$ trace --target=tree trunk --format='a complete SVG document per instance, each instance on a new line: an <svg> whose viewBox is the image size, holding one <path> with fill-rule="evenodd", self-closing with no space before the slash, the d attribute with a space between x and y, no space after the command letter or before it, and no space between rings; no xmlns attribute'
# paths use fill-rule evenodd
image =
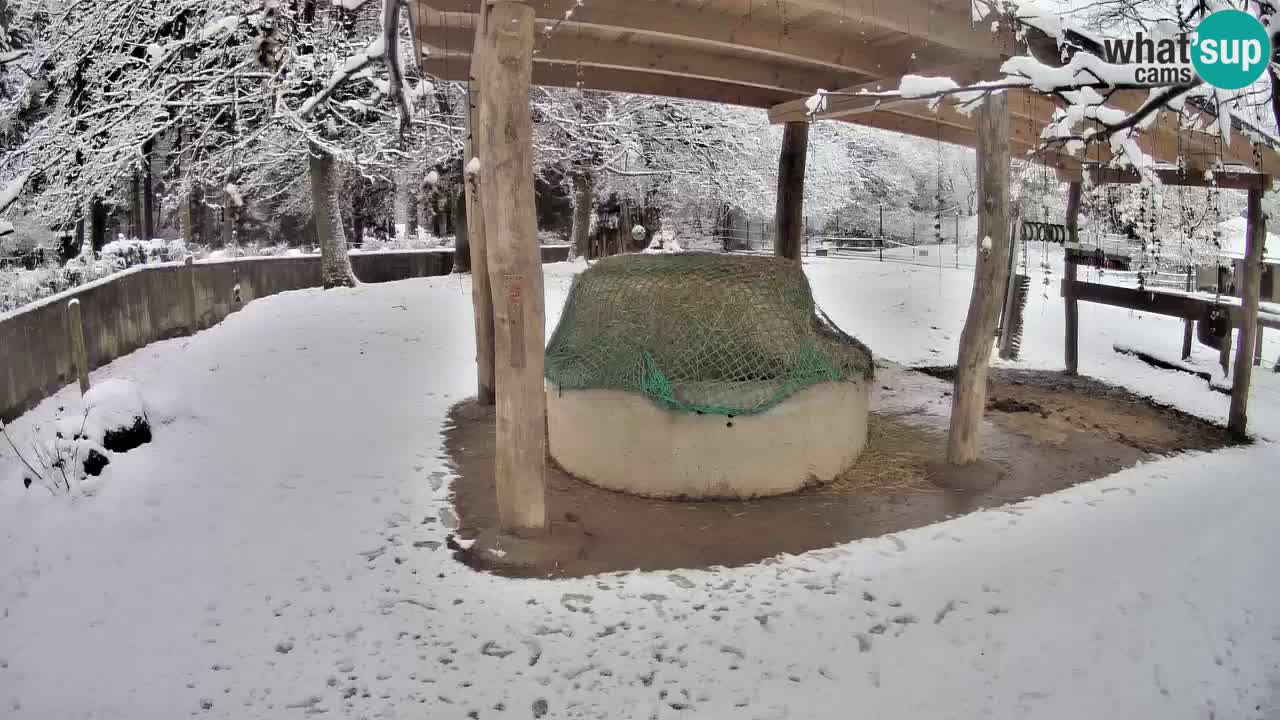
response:
<svg viewBox="0 0 1280 720"><path fill-rule="evenodd" d="M485 43L484 32L488 15L488 3L482 3L473 50L467 110L464 115L465 131L463 165L466 230L463 234L460 224L455 237L466 239L466 248L459 246L455 252L455 262L460 262L459 271L471 270L477 370L477 400L483 404L494 404L496 395L496 378L494 298L490 280L486 227L486 204L492 196L487 195L482 179L486 171L482 166L470 172L472 159L480 158L481 163L486 162L487 147L482 131L480 102L484 79L482 75Z"/></svg>
<svg viewBox="0 0 1280 720"><path fill-rule="evenodd" d="M321 257L322 279L324 288L355 286L356 282L350 266L338 197L336 163L332 155L317 145L311 143L309 157L309 172L311 187L312 210Z"/></svg>
<svg viewBox="0 0 1280 720"><path fill-rule="evenodd" d="M95 258L107 242L107 214L106 209L101 199L95 197L90 202L90 241L92 250Z"/></svg>
<svg viewBox="0 0 1280 720"><path fill-rule="evenodd" d="M439 235L433 232L434 229L432 225L434 209L434 204L436 200L436 187L424 182L419 185L416 203L416 215L418 235L426 234Z"/></svg>
<svg viewBox="0 0 1280 720"><path fill-rule="evenodd" d="M573 223L571 233L571 243L576 254L581 257L587 257L589 252L590 232L590 223L594 199L593 188L593 179L590 172L580 170L573 173L571 177L573 186Z"/></svg>
<svg viewBox="0 0 1280 720"><path fill-rule="evenodd" d="M495 475L499 521L503 531L513 533L537 533L546 529L545 484L546 426L544 376L544 290L534 202L531 119L529 103L534 25L534 9L525 3L500 0L489 5L480 70L480 126L483 138L481 178L487 262L493 291L497 393Z"/></svg>
<svg viewBox="0 0 1280 720"><path fill-rule="evenodd" d="M1227 430L1238 439L1244 439L1247 435L1247 412L1256 334L1259 330L1257 319L1263 266L1263 252L1266 239L1266 217L1262 208L1262 190L1252 189L1248 190L1246 247L1240 290L1242 302L1240 314L1239 341L1237 347Z"/></svg>
<svg viewBox="0 0 1280 720"><path fill-rule="evenodd" d="M1078 300L1074 297L1073 284L1077 278L1077 264L1074 259L1073 251L1068 251L1064 267L1065 331L1065 354L1064 361L1066 374L1075 375L1078 371ZM1069 183L1065 223L1068 236L1067 241L1078 248L1079 237L1078 232L1078 220L1081 201L1082 186L1080 180Z"/></svg>
<svg viewBox="0 0 1280 720"><path fill-rule="evenodd" d="M412 184L411 175L408 169L402 167L396 170L394 175L395 183L395 192L393 202L393 223L395 230L395 241L402 243L407 241L409 229L410 196L412 192Z"/></svg>
<svg viewBox="0 0 1280 720"><path fill-rule="evenodd" d="M141 235L142 209L141 174L136 168L132 173L130 180L128 216L129 234L136 239L143 239Z"/></svg>
<svg viewBox="0 0 1280 720"><path fill-rule="evenodd" d="M948 440L947 461L958 466L972 464L979 459L979 433L985 405L986 382L995 329L999 318L1002 283L1001 276L1007 266L1010 250L1009 225L1009 183L1010 163L1008 97L1004 91L987 95L977 116L976 128L980 207L978 226L978 249L972 294L965 325L961 337L953 390L953 403Z"/></svg>
<svg viewBox="0 0 1280 720"><path fill-rule="evenodd" d="M224 247L235 247L236 243L235 232L234 234L237 210L230 194L226 190L224 185L223 192L222 215L222 242Z"/></svg>
<svg viewBox="0 0 1280 720"><path fill-rule="evenodd" d="M142 218L141 225L142 239L148 241L155 239L155 191L153 179L152 155L154 148L153 141L147 141L143 148L142 199L141 212Z"/></svg>
<svg viewBox="0 0 1280 720"><path fill-rule="evenodd" d="M803 202L808 134L808 124L804 122L786 122L784 131L778 169L775 220L776 234L775 255L799 261L803 239Z"/></svg>

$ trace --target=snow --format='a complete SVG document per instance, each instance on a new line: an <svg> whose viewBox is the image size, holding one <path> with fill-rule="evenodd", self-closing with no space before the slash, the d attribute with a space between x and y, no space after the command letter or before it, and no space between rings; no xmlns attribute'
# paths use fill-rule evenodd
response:
<svg viewBox="0 0 1280 720"><path fill-rule="evenodd" d="M479 157L472 157L465 166L465 175L475 175L480 172L481 164Z"/></svg>
<svg viewBox="0 0 1280 720"><path fill-rule="evenodd" d="M1241 258L1245 256L1247 233L1247 220L1243 216L1222 221L1218 226L1221 233L1219 240L1223 254ZM1267 231L1265 245L1265 260L1280 262L1280 237Z"/></svg>
<svg viewBox="0 0 1280 720"><path fill-rule="evenodd" d="M31 171L24 171L17 176L6 183L0 191L0 212L12 205L21 193L27 180L31 176Z"/></svg>
<svg viewBox="0 0 1280 720"><path fill-rule="evenodd" d="M90 388L83 398L83 406L86 410L83 434L96 442L101 443L105 433L110 430L131 427L137 418L146 418L146 413L139 386L134 382L119 378L108 378ZM71 420L80 420L78 416Z"/></svg>
<svg viewBox="0 0 1280 720"><path fill-rule="evenodd" d="M204 26L200 33L200 39L206 41L225 33L232 33L239 25L242 18L238 15L231 15L213 21Z"/></svg>
<svg viewBox="0 0 1280 720"><path fill-rule="evenodd" d="M317 712L336 717L820 718L854 707L860 717L1208 718L1274 717L1280 710L1280 582L1274 569L1280 449L1270 441L1214 453L1164 458L1063 492L897 534L734 569L621 574L555 582L506 580L455 564L443 543L456 520L447 500L451 473L439 437L447 407L474 390L469 279L450 276L327 291L299 290L256 300L208 331L151 345L93 372L98 388L113 378L134 383L146 403L153 396L185 399L151 443L112 460L91 496L52 497L0 480L0 716L17 718L94 717L294 718ZM903 249L884 261L825 258L805 261L819 304L888 361L943 363L954 360L973 270L910 265ZM1110 350L1114 337L1140 347L1180 343L1181 321L1088 305L1081 315L1081 370L1216 418L1225 415L1226 399L1192 376L1158 370ZM1029 298L1023 366L1061 367L1062 304L1047 290ZM1251 419L1265 438L1280 438L1280 375L1256 371ZM7 428L20 444L36 425L81 407L76 387L67 387ZM580 263L546 266L548 333ZM8 454L0 457L0 479L14 467Z"/></svg>
<svg viewBox="0 0 1280 720"><path fill-rule="evenodd" d="M818 89L815 94L807 98L805 102L805 107L810 115L818 114L826 110L828 105L828 92L824 89Z"/></svg>
<svg viewBox="0 0 1280 720"><path fill-rule="evenodd" d="M927 77L909 74L902 77L898 90L901 97L906 98L916 98L925 97L948 92L961 86L949 77Z"/></svg>

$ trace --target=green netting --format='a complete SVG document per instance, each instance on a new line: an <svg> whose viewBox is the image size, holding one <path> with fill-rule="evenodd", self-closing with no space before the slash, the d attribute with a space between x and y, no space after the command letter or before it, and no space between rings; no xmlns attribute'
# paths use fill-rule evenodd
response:
<svg viewBox="0 0 1280 720"><path fill-rule="evenodd" d="M546 354L546 377L562 389L611 389L639 392L670 408L682 411L734 415L763 412L801 389L823 382L873 377L872 354L863 344L839 330L815 305L808 282L798 263L780 258L686 253L614 256L600 261L576 277Z"/></svg>

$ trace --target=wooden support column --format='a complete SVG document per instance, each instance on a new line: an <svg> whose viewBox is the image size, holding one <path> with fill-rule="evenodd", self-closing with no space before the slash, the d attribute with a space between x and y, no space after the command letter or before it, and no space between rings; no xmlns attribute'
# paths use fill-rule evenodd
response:
<svg viewBox="0 0 1280 720"><path fill-rule="evenodd" d="M1073 284L1077 279L1077 265L1074 254L1069 252L1065 255L1064 272L1065 340L1065 370L1068 375L1075 375L1078 371L1078 351L1079 329L1078 301L1074 295ZM1069 184L1066 211L1065 224L1068 235L1067 240L1075 246L1079 244L1078 223L1082 190L1080 181L1074 181Z"/></svg>
<svg viewBox="0 0 1280 720"><path fill-rule="evenodd" d="M785 122L778 169L775 220L776 235L775 240L775 255L800 261L803 238L803 200L808 138L808 123L802 122Z"/></svg>
<svg viewBox="0 0 1280 720"><path fill-rule="evenodd" d="M68 327L72 357L72 362L77 375L82 396L90 390L89 372L80 301L72 298L67 304Z"/></svg>
<svg viewBox="0 0 1280 720"><path fill-rule="evenodd" d="M483 141L475 127L479 120L479 101L481 86L481 61L484 55L482 45L488 5L481 2L471 62L471 74L468 88L467 109L464 115L464 201L469 267L472 274L472 293L476 349L477 379L477 401L485 406L495 403L495 377L494 300L489 275L481 183L483 160L478 168L471 164L472 158L483 158Z"/></svg>
<svg viewBox="0 0 1280 720"><path fill-rule="evenodd" d="M500 526L504 532L522 534L541 532L546 528L545 486L544 291L534 203L530 90L535 15L531 5L511 0L490 2L481 51L478 127L483 151L480 174L487 263L494 303L497 408L495 475Z"/></svg>
<svg viewBox="0 0 1280 720"><path fill-rule="evenodd" d="M972 294L965 325L961 337L953 390L953 402L948 439L947 462L957 465L971 465L979 459L979 433L985 405L986 382L995 329L999 318L1003 285L1002 275L1007 266L1010 250L1009 223L1009 194L1010 160L1008 100L1006 92L998 92L986 96L976 118L976 140L979 210L978 231L978 249Z"/></svg>
<svg viewBox="0 0 1280 720"><path fill-rule="evenodd" d="M1248 192L1246 244L1243 274L1240 286L1242 304L1228 423L1228 431L1239 440L1246 436L1248 400L1258 324L1259 299L1263 266L1263 252L1266 238L1265 216L1261 206L1263 190L1251 188Z"/></svg>

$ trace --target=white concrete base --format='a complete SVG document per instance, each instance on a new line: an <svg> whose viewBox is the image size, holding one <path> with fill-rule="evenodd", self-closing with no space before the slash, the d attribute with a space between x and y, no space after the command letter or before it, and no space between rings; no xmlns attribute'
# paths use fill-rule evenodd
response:
<svg viewBox="0 0 1280 720"><path fill-rule="evenodd" d="M652 497L747 498L781 494L832 480L856 460L866 443L870 387L868 381L826 382L800 391L762 414L732 417L668 411L640 394L613 390L564 390L548 387L547 408L551 455L565 470L583 480L608 489Z"/></svg>

